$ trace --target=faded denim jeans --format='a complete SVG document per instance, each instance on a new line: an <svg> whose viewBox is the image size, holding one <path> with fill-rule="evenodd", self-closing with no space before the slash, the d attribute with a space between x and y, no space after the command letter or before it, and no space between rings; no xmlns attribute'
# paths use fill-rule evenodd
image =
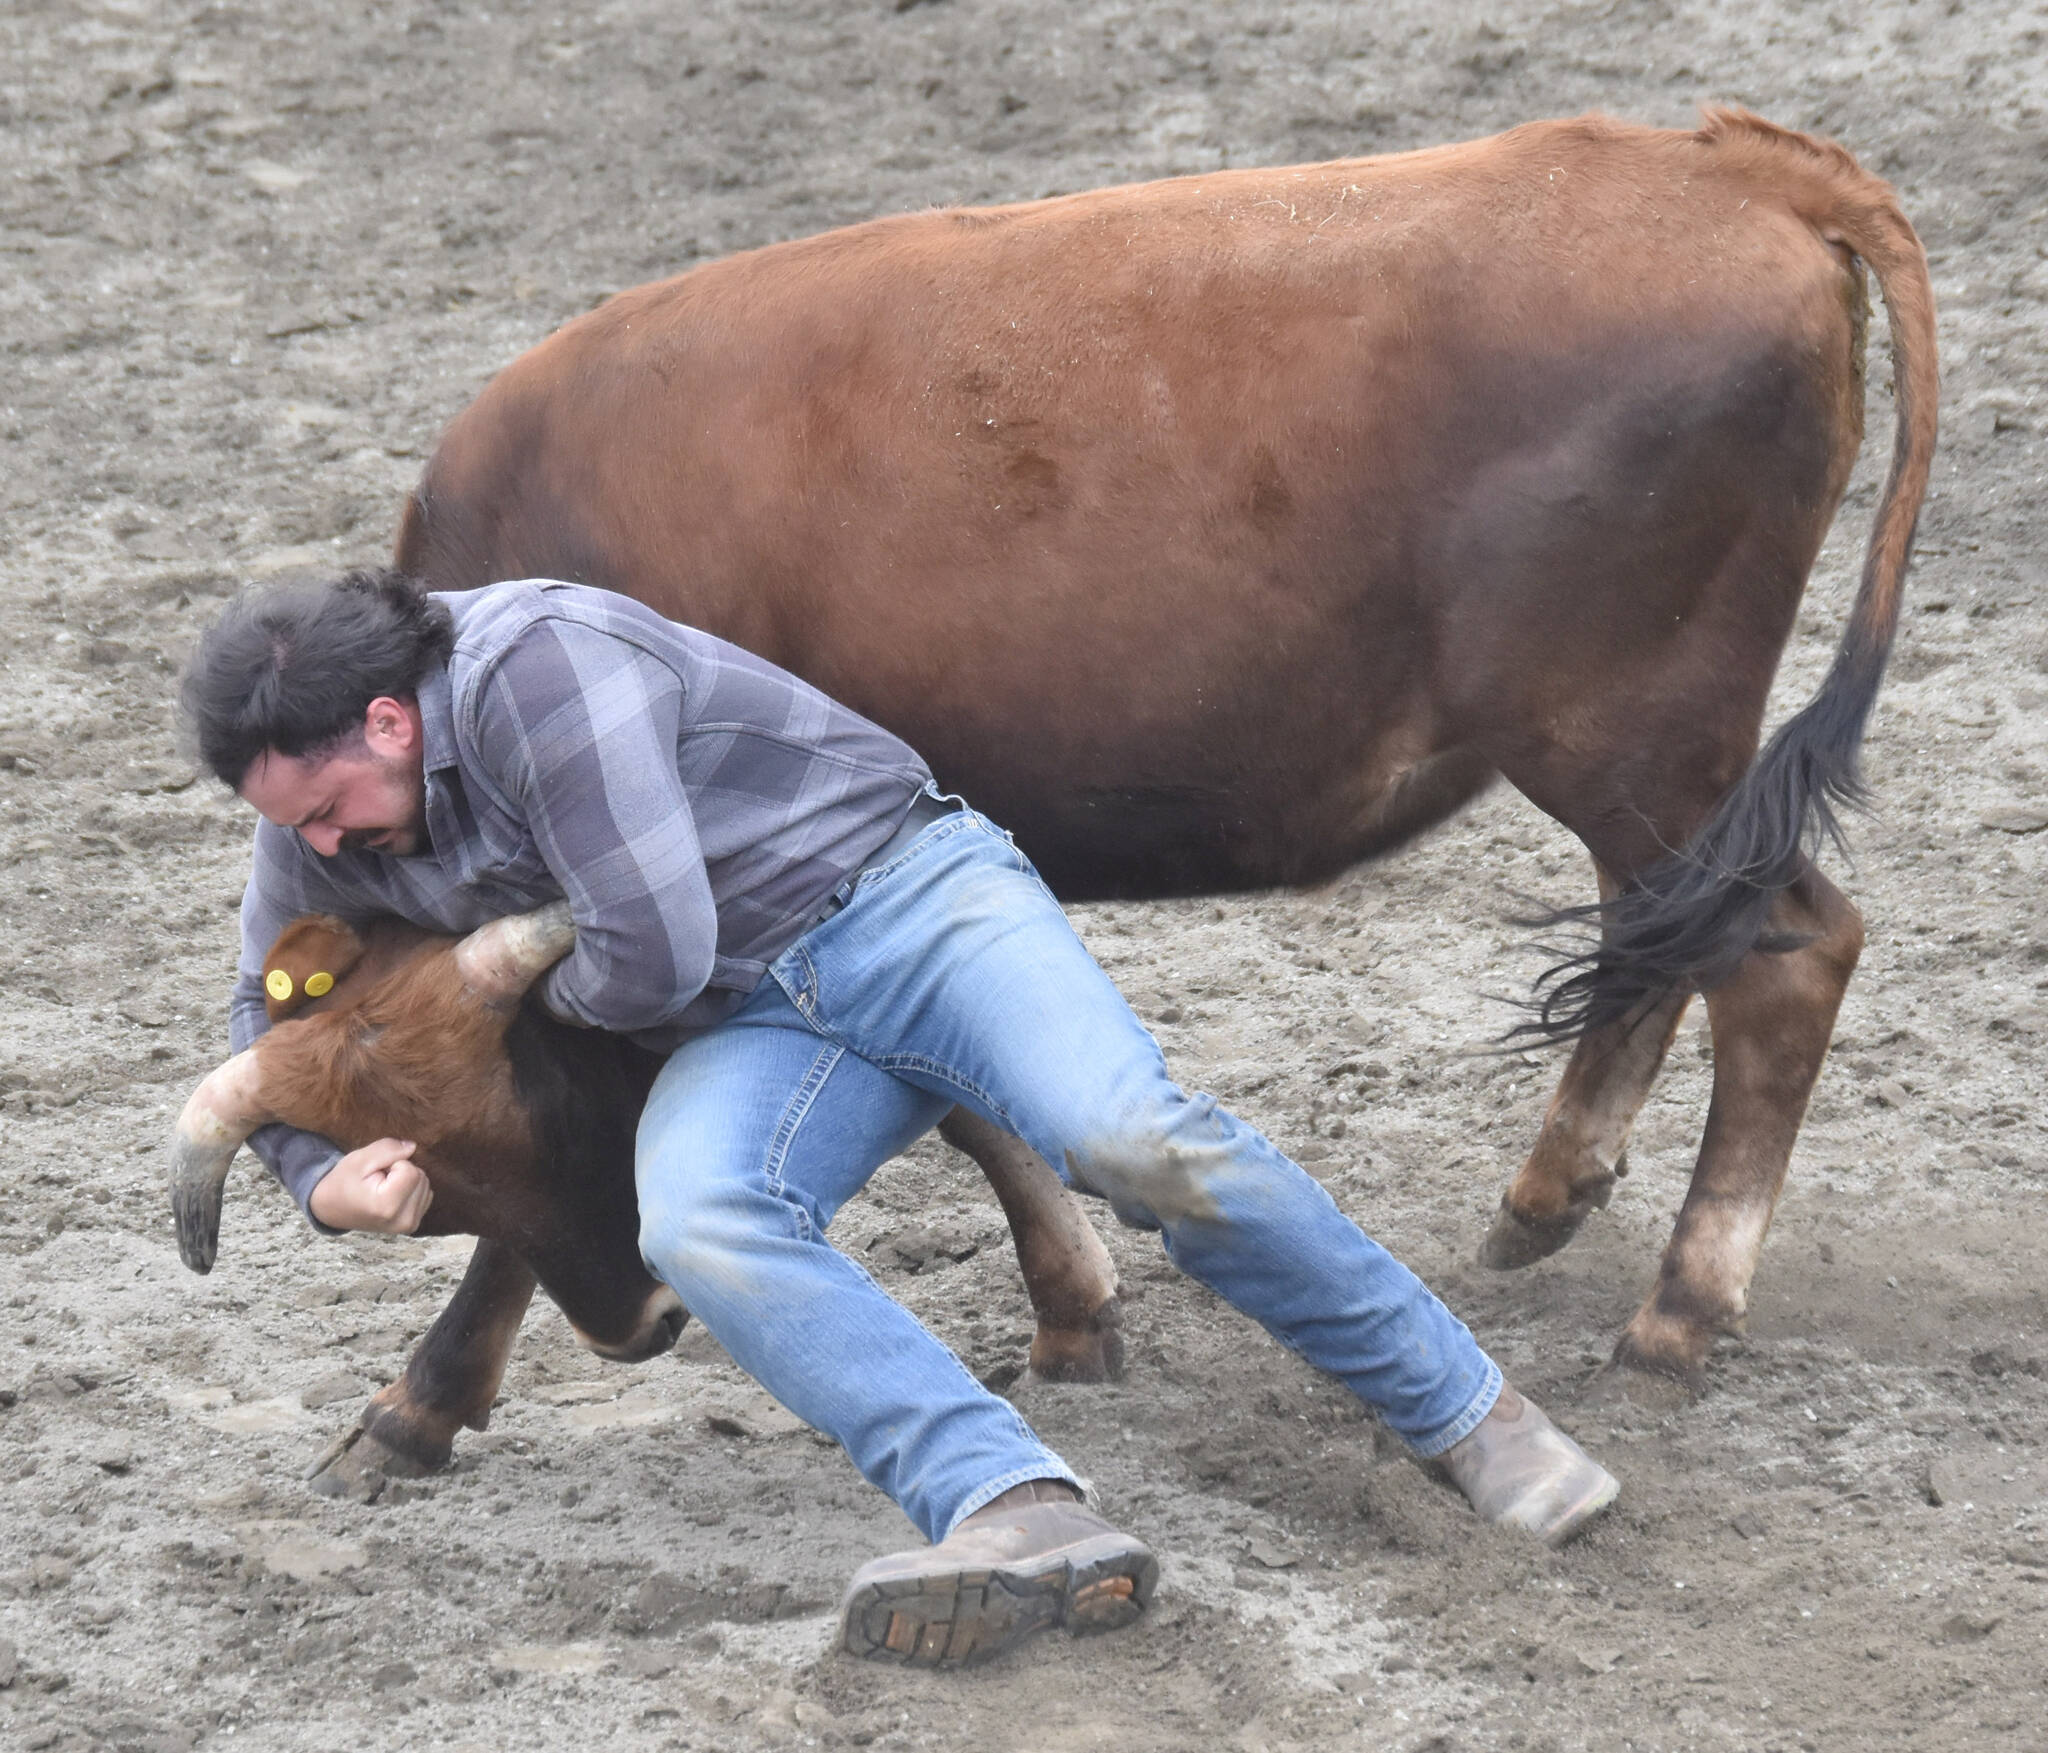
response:
<svg viewBox="0 0 2048 1753"><path fill-rule="evenodd" d="M1438 1454L1474 1429L1500 1392L1500 1370L1428 1288L1340 1212L1324 1189L1248 1124L1172 1082L1157 1044L1086 950L1031 865L1000 829L968 809L937 820L896 857L850 881L841 910L804 933L734 1016L676 1050L658 1077L638 1130L637 1171L643 1257L733 1358L794 1413L841 1443L856 1466L934 1540L1003 1491L1030 1478L1074 1478L1009 1403L982 1387L947 1349L824 1236L833 1215L885 1163L961 1103L1028 1142L1079 1191L1104 1196L1124 1221L1159 1231L1170 1259L1366 1402L1419 1456Z"/></svg>

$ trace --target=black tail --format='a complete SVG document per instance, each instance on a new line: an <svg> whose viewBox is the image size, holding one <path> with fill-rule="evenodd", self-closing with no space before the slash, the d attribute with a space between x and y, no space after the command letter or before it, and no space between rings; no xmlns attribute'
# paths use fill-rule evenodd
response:
<svg viewBox="0 0 2048 1753"><path fill-rule="evenodd" d="M1837 685L1835 678L1774 736L1755 764L1692 843L1641 872L1613 901L1566 909L1524 922L1539 929L1598 927L1598 939L1579 949L1556 943L1561 959L1540 977L1528 1019L1507 1032L1510 1042L1562 1043L1642 1011L1672 990L1708 990L1729 977L1749 952L1797 949L1802 939L1767 932L1768 917L1777 895L1795 881L1823 842L1845 845L1839 809L1864 803L1867 793L1859 765L1859 745L1882 671L1882 654L1873 676Z"/></svg>
<svg viewBox="0 0 2048 1753"><path fill-rule="evenodd" d="M1896 395L1894 448L1856 599L1833 664L1818 694L1777 732L1707 824L1685 848L1640 871L1611 902L1558 912L1532 924L1599 926L1598 942L1583 948L1560 947L1562 959L1539 980L1529 1019L1509 1032L1509 1040L1563 1042L1639 1012L1673 990L1707 990L1730 977L1749 952L1795 949L1798 942L1766 931L1776 896L1797 880L1823 842L1843 843L1838 809L1864 801L1859 750L1896 629L1905 571L1935 444L1938 379L1933 302L1924 253L1889 186L1861 171L1841 148L1784 130L1740 111L1710 111L1698 138L1708 147L1756 159L1759 182L1802 214L1825 241L1858 254L1875 272L1889 312Z"/></svg>

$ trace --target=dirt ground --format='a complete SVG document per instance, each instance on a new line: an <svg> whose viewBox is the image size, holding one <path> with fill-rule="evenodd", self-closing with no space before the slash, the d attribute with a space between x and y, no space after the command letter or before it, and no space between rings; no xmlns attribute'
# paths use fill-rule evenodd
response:
<svg viewBox="0 0 2048 1753"><path fill-rule="evenodd" d="M2048 1172L2039 1053L2048 1029L2048 631L2040 599L2048 393L2048 57L2037 9L1939 0L1141 4L1104 0L615 0L593 5L11 3L0 17L0 1301L0 1744L28 1749L471 1747L1475 1748L2041 1746L2048 1717ZM303 1468L395 1371L458 1277L466 1243L317 1239L260 1171L237 1172L213 1277L179 1266L159 1173L169 1116L220 1052L249 817L176 757L168 701L190 637L239 579L379 556L434 435L500 364L610 291L735 249L905 208L1421 145L1587 108L1681 125L1709 98L1837 136L1897 184L1931 251L1941 312L1944 439L1901 638L1867 751L1878 796L1847 877L1871 936L1756 1284L1749 1335L1716 1353L1707 1397L1677 1411L1620 1396L1593 1372L1649 1283L1698 1142L1711 1066L1690 1029L1646 1111L1617 1202L1560 1258L1504 1278L1470 1264L1501 1186L1536 1130L1556 1064L1478 1055L1532 965L1505 918L1521 895L1582 900L1589 872L1561 831L1504 792L1405 854L1317 895L1083 909L1080 928L1161 1034L1176 1070L1256 1119L1445 1293L1516 1376L1624 1478L1618 1512L1560 1556L1487 1535L1330 1388L1119 1231L1132 1367L1119 1387L1010 1390L1166 1566L1156 1610L1134 1631L940 1678L857 1666L829 1652L832 1603L860 1559L910 1541L901 1517L692 1331L677 1355L629 1369L594 1362L537 1306L492 1425L445 1475L364 1505L309 1496ZM979 1371L1012 1380L1031 1324L997 1211L971 1170L932 1141L884 1171L838 1232ZM1873 365L1870 454L1813 583L1773 711L1805 697L1838 633L1891 425L1881 361Z"/></svg>

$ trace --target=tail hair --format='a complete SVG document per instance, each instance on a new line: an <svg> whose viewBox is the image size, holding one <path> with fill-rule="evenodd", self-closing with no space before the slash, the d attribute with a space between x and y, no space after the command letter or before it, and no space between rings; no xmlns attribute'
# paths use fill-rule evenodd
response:
<svg viewBox="0 0 2048 1753"><path fill-rule="evenodd" d="M1641 872L1612 900L1554 911L1516 922L1539 931L1566 933L1539 946L1559 958L1539 977L1524 1020L1506 1031L1506 1042L1521 1045L1564 1044L1611 1023L1632 1021L1673 990L1706 991L1728 978L1751 951L1779 953L1799 948L1805 938L1767 929L1776 896L1793 884L1825 844L1847 853L1842 812L1867 805L1869 792L1860 767L1859 746L1875 684L1862 688L1826 689L1782 727L1697 837Z"/></svg>

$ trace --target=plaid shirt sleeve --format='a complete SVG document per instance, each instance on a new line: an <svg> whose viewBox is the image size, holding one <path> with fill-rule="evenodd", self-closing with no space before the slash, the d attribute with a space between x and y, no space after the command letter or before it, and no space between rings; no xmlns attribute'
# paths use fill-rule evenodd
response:
<svg viewBox="0 0 2048 1753"><path fill-rule="evenodd" d="M477 764L524 821L544 862L561 887L578 929L575 949L544 980L541 999L560 1018L625 1034L674 1021L705 987L713 970L718 924L714 895L676 758L685 700L675 671L624 638L567 620L540 621L511 643L482 685L473 724Z"/></svg>
<svg viewBox="0 0 2048 1753"><path fill-rule="evenodd" d="M270 1029L261 986L263 961L277 935L294 918L306 912L338 909L341 898L318 883L317 872L307 870L307 852L293 831L264 822L257 829L250 877L241 903L241 958L230 1010L230 1046L236 1054L245 1050ZM314 1189L345 1153L325 1136L273 1122L254 1131L247 1144L293 1198L314 1228L328 1234L340 1233L314 1219L308 1205Z"/></svg>

